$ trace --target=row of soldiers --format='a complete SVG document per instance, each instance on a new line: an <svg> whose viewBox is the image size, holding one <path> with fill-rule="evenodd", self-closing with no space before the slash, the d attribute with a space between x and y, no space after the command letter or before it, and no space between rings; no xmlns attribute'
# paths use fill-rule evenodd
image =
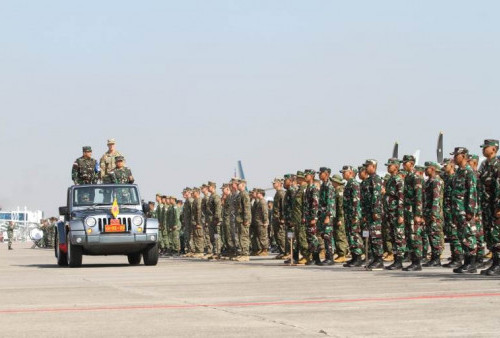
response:
<svg viewBox="0 0 500 338"><path fill-rule="evenodd" d="M426 162L424 167L416 166L414 155L404 155L402 162L394 157L385 162L388 173L383 179L377 173L378 161L370 159L358 167L347 165L341 169L342 179L337 175L331 176L331 170L326 167L320 168L318 181L315 170L309 169L274 180L275 196L271 218L265 199L265 189L256 189L248 194L245 180L233 179L222 187L222 197L216 193L216 185L212 181L200 188L184 189L183 194L185 200L180 221L183 227L183 240L187 256L213 258L229 257L238 261L249 261L249 254L268 255L270 227L279 252L278 258L299 264L332 265L335 251L338 261L344 260L349 250L351 259L343 265L349 267L362 266L365 249L371 259L366 268L413 271L421 270L423 266L441 266L441 257L446 237L450 244L452 256L445 267L453 268L455 273L473 273L486 264L483 259L486 246L492 253L491 267L481 272L487 275L500 275L500 165L497 157L498 140L487 139L481 146L486 160L477 168L479 158L463 147L454 148L453 159L447 159L442 163ZM349 249L342 247L343 233L347 239ZM385 268L383 259L394 262ZM404 259L409 259L411 264L403 268ZM431 251L430 260L425 257L429 247ZM295 239L291 248L289 237ZM324 250L324 261L319 255ZM286 254L293 250L292 258ZM362 238L367 238L367 247Z"/></svg>

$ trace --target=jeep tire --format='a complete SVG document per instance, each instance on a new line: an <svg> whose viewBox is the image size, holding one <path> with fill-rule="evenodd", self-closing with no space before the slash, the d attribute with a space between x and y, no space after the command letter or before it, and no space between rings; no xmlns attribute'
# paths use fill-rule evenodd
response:
<svg viewBox="0 0 500 338"><path fill-rule="evenodd" d="M72 267L80 267L82 264L82 257L83 251L81 246L73 245L71 242L70 238L70 234L68 231L67 240L67 246L68 250L67 255L67 261L69 266Z"/></svg>
<svg viewBox="0 0 500 338"><path fill-rule="evenodd" d="M158 251L158 244L156 243L151 245L144 250L142 254L143 256L144 264L147 266L152 266L157 265L159 252Z"/></svg>
<svg viewBox="0 0 500 338"><path fill-rule="evenodd" d="M141 254L140 252L138 253L128 254L127 257L128 257L128 261L130 265L139 265L141 261Z"/></svg>

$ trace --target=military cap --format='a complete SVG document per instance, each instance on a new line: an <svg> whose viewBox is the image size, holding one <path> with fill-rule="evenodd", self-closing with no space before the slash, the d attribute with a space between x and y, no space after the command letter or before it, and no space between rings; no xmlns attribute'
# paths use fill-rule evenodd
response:
<svg viewBox="0 0 500 338"><path fill-rule="evenodd" d="M83 146L82 148L83 152L92 152L92 150L91 146Z"/></svg>
<svg viewBox="0 0 500 338"><path fill-rule="evenodd" d="M211 186L216 187L216 183L211 181L210 181L206 184L209 186Z"/></svg>
<svg viewBox="0 0 500 338"><path fill-rule="evenodd" d="M285 181L287 179L294 179L292 178L296 175L290 174L285 174L284 177Z"/></svg>
<svg viewBox="0 0 500 338"><path fill-rule="evenodd" d="M312 175L314 176L316 172L314 171L316 170L310 169L305 169L304 172L305 175Z"/></svg>
<svg viewBox="0 0 500 338"><path fill-rule="evenodd" d="M115 144L116 142L114 138L111 138L107 140L107 144L109 145L110 144Z"/></svg>
<svg viewBox="0 0 500 338"><path fill-rule="evenodd" d="M340 175L336 174L331 177L331 181L339 184L344 184L344 181Z"/></svg>
<svg viewBox="0 0 500 338"><path fill-rule="evenodd" d="M247 184L247 181L244 179L240 179L238 183L240 184L241 183Z"/></svg>
<svg viewBox="0 0 500 338"><path fill-rule="evenodd" d="M400 164L400 163L399 159L395 158L389 158L386 164L384 165L388 166L393 165L399 166Z"/></svg>
<svg viewBox="0 0 500 338"><path fill-rule="evenodd" d="M443 165L447 165L450 161L451 163L451 159L449 158L444 158L441 164Z"/></svg>
<svg viewBox="0 0 500 338"><path fill-rule="evenodd" d="M475 154L469 154L468 159L471 160L479 160L479 156Z"/></svg>
<svg viewBox="0 0 500 338"><path fill-rule="evenodd" d="M436 169L438 171L442 170L441 169L440 165L438 163L430 161L426 161L424 164L426 168L428 167L432 167Z"/></svg>
<svg viewBox="0 0 500 338"><path fill-rule="evenodd" d="M166 199L168 197L165 195L160 196L163 198L161 199Z"/></svg>
<svg viewBox="0 0 500 338"><path fill-rule="evenodd" d="M240 179L236 177L232 177L234 178L231 178L231 183L239 183Z"/></svg>
<svg viewBox="0 0 500 338"><path fill-rule="evenodd" d="M361 172L366 170L366 166L364 164L357 167L359 173L360 172Z"/></svg>
<svg viewBox="0 0 500 338"><path fill-rule="evenodd" d="M194 192L198 192L199 194L200 190L198 187L193 187L191 191Z"/></svg>
<svg viewBox="0 0 500 338"><path fill-rule="evenodd" d="M391 176L392 175L388 173L386 174L385 175L383 179L384 181L388 181L388 180Z"/></svg>
<svg viewBox="0 0 500 338"><path fill-rule="evenodd" d="M124 161L124 157L122 156L116 156L115 158L115 162L122 161Z"/></svg>
<svg viewBox="0 0 500 338"><path fill-rule="evenodd" d="M494 146L498 148L499 146L499 140L491 139L485 139L483 145L479 146L482 148L488 147L490 146Z"/></svg>
<svg viewBox="0 0 500 338"><path fill-rule="evenodd" d="M278 177L274 178L274 179L272 183L282 183L283 181L281 178Z"/></svg>
<svg viewBox="0 0 500 338"><path fill-rule="evenodd" d="M264 189L258 189L258 193L262 194L264 197L266 193Z"/></svg>
<svg viewBox="0 0 500 338"><path fill-rule="evenodd" d="M346 171L356 171L358 170L350 165L344 165L340 171L338 172L343 173Z"/></svg>
<svg viewBox="0 0 500 338"><path fill-rule="evenodd" d="M451 155L468 154L468 149L464 147L455 147L453 152L449 154Z"/></svg>
<svg viewBox="0 0 500 338"><path fill-rule="evenodd" d="M416 160L414 156L412 155L404 155L403 158L403 163L410 162L416 162Z"/></svg>
<svg viewBox="0 0 500 338"><path fill-rule="evenodd" d="M425 171L425 167L420 165L417 165L414 167L415 171L421 172Z"/></svg>
<svg viewBox="0 0 500 338"><path fill-rule="evenodd" d="M305 178L305 175L303 171L297 171L296 177L299 178Z"/></svg>
<svg viewBox="0 0 500 338"><path fill-rule="evenodd" d="M153 205L156 203L152 201L149 201L148 204Z"/></svg>
<svg viewBox="0 0 500 338"><path fill-rule="evenodd" d="M161 193L156 193L156 196L161 196Z"/></svg>
<svg viewBox="0 0 500 338"><path fill-rule="evenodd" d="M367 159L365 162L364 166L367 167L369 165L374 165L376 166L378 162L376 161L378 160L372 159Z"/></svg>
<svg viewBox="0 0 500 338"><path fill-rule="evenodd" d="M321 172L325 172L325 171L329 173L331 173L331 169L327 167L321 167L319 170L320 174Z"/></svg>

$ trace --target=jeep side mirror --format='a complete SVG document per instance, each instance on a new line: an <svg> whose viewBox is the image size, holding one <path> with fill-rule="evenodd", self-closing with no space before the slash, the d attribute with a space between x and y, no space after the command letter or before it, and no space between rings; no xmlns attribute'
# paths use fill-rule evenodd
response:
<svg viewBox="0 0 500 338"><path fill-rule="evenodd" d="M68 214L68 207L66 206L61 206L63 207L59 207L59 215L62 216L67 216Z"/></svg>

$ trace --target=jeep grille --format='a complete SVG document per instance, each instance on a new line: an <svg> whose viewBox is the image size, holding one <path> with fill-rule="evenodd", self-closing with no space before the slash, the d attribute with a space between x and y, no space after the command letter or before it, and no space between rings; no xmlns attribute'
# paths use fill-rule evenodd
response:
<svg viewBox="0 0 500 338"><path fill-rule="evenodd" d="M112 218L102 217L98 217L98 223L99 231L101 232L105 232L105 225L110 224ZM131 217L118 217L117 219L119 220L121 224L125 225L126 231L131 231L131 227L132 223Z"/></svg>

